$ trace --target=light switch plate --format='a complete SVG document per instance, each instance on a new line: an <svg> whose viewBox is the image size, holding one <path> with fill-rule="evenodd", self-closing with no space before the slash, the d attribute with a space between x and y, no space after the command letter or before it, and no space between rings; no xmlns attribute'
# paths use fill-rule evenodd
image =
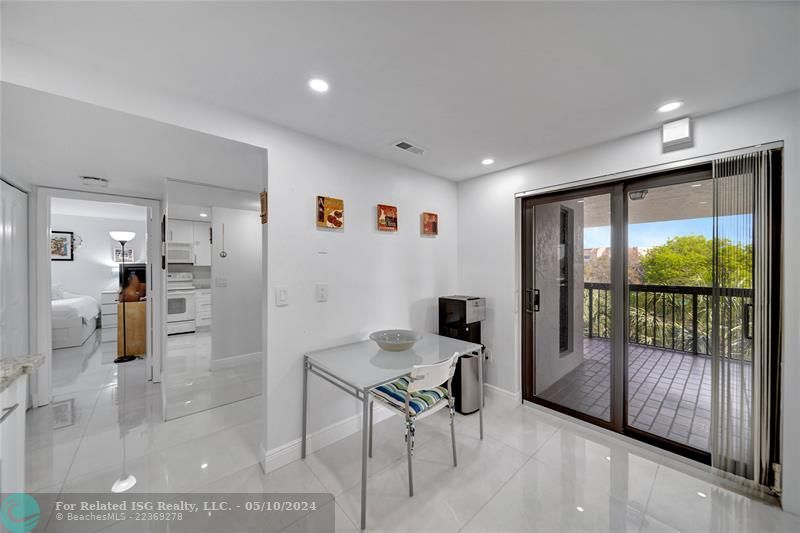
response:
<svg viewBox="0 0 800 533"><path fill-rule="evenodd" d="M227 287L228 285L227 278L223 277L215 277L215 287Z"/></svg>
<svg viewBox="0 0 800 533"><path fill-rule="evenodd" d="M283 307L288 306L289 302L288 301L288 288L281 286L279 287L275 287L275 305L278 307Z"/></svg>
<svg viewBox="0 0 800 533"><path fill-rule="evenodd" d="M316 286L316 302L328 302L328 284L322 283L318 283Z"/></svg>

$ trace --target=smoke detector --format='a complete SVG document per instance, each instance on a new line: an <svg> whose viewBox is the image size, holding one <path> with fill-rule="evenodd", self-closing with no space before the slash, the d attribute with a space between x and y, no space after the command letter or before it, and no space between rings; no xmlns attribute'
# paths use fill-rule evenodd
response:
<svg viewBox="0 0 800 533"><path fill-rule="evenodd" d="M108 186L108 180L104 178L93 177L89 176L82 176L81 181L83 185L91 187L99 187L104 188Z"/></svg>
<svg viewBox="0 0 800 533"><path fill-rule="evenodd" d="M394 146L399 149L416 155L422 155L426 151L422 148L408 141L408 140L403 139L394 143Z"/></svg>

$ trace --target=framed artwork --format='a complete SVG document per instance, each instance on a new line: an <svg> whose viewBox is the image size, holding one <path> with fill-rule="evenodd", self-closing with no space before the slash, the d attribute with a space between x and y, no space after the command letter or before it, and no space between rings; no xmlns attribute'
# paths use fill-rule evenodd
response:
<svg viewBox="0 0 800 533"><path fill-rule="evenodd" d="M344 203L342 199L322 196L317 196L316 217L316 224L318 228L337 229L342 229L344 225Z"/></svg>
<svg viewBox="0 0 800 533"><path fill-rule="evenodd" d="M421 230L423 235L438 235L438 214L434 213L427 212L423 212L421 216Z"/></svg>
<svg viewBox="0 0 800 533"><path fill-rule="evenodd" d="M73 232L63 231L51 231L51 261L74 261L74 243Z"/></svg>
<svg viewBox="0 0 800 533"><path fill-rule="evenodd" d="M121 263L122 261L122 247L114 247L113 252L113 258L114 262ZM126 263L132 263L134 256L134 250L129 247L125 249L125 259L124 257Z"/></svg>
<svg viewBox="0 0 800 533"><path fill-rule="evenodd" d="M383 204L377 204L377 229L383 231L397 231L398 226L397 207Z"/></svg>

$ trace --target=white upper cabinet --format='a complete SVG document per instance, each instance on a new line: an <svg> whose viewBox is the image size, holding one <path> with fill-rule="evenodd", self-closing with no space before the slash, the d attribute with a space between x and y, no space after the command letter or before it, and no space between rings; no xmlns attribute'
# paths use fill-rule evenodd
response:
<svg viewBox="0 0 800 533"><path fill-rule="evenodd" d="M167 240L171 242L192 243L194 242L194 233L193 222L182 220L170 219L168 222L168 236Z"/></svg>
<svg viewBox="0 0 800 533"><path fill-rule="evenodd" d="M201 222L193 222L193 237L192 241L194 246L194 255L195 259L194 264L200 266L211 266L211 223Z"/></svg>

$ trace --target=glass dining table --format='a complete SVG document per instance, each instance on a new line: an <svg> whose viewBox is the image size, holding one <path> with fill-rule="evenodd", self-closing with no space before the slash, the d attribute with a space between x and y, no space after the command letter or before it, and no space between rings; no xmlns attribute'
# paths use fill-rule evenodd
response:
<svg viewBox="0 0 800 533"><path fill-rule="evenodd" d="M412 349L400 352L383 351L373 341L368 340L310 352L304 355L301 455L306 458L306 450L308 410L308 374L314 374L363 403L362 432L361 513L360 527L364 531L366 524L367 474L371 403L370 390L410 374L414 365L426 365L441 362L457 354L461 357L479 357L478 371L479 389L479 436L483 440L483 370L482 357L484 348L480 345L434 334L425 333Z"/></svg>

